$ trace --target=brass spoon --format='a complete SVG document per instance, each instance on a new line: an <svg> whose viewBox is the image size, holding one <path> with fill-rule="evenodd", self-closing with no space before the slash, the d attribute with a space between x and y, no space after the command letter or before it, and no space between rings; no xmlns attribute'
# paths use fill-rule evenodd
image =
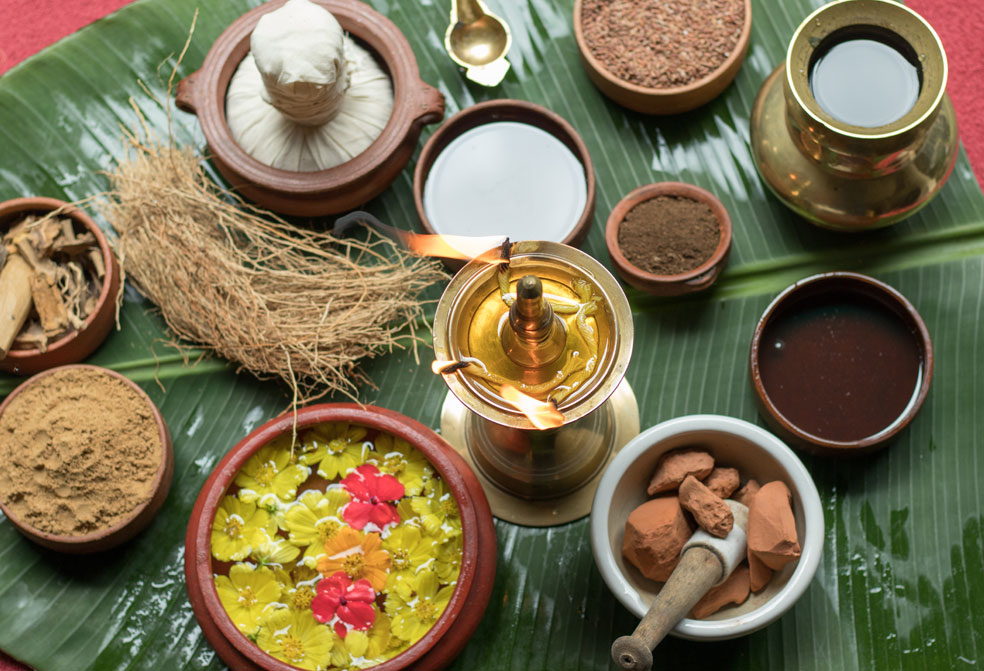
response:
<svg viewBox="0 0 984 671"><path fill-rule="evenodd" d="M490 87L499 85L511 66L505 56L511 44L511 33L507 24L501 19L490 12L481 0L452 0L449 25L445 35L445 48L452 60L466 69L466 78L481 85Z"/></svg>

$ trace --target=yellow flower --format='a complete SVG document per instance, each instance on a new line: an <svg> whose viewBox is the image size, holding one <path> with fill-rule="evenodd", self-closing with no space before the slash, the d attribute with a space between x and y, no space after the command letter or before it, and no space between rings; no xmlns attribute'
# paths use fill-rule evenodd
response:
<svg viewBox="0 0 984 671"><path fill-rule="evenodd" d="M447 488L442 480L432 479L425 484L425 496L411 497L410 504L415 513L420 516L421 523L425 532L435 537L441 542L461 533L461 521L457 504L453 496Z"/></svg>
<svg viewBox="0 0 984 671"><path fill-rule="evenodd" d="M222 501L214 517L210 543L212 556L219 561L239 561L245 559L253 549L276 531L276 524L265 510L259 509L252 503L245 503L232 496L225 496Z"/></svg>
<svg viewBox="0 0 984 671"><path fill-rule="evenodd" d="M285 516L290 505L282 500L275 494L271 492L260 497L256 502L257 506L267 511L276 524L279 529L287 530Z"/></svg>
<svg viewBox="0 0 984 671"><path fill-rule="evenodd" d="M393 529L383 542L383 547L390 556L391 570L388 580L388 584L392 584L395 579L413 576L421 568L434 562L436 550L435 542L432 538L424 536L420 528L410 525L401 524Z"/></svg>
<svg viewBox="0 0 984 671"><path fill-rule="evenodd" d="M284 501L295 499L297 486L306 480L310 473L310 469L302 464L292 463L290 447L284 448L276 441L263 447L248 459L236 476L234 483L240 487L239 498L244 501L254 501L271 492Z"/></svg>
<svg viewBox="0 0 984 671"><path fill-rule="evenodd" d="M436 546L436 560L432 565L435 572L443 584L452 584L456 583L460 570L462 555L462 542L461 537L459 534Z"/></svg>
<svg viewBox="0 0 984 671"><path fill-rule="evenodd" d="M319 464L318 475L330 481L344 476L350 471L365 462L368 452L368 446L364 441L367 432L365 428L342 422L319 424L305 434L301 443L301 453L299 459L301 463L311 465Z"/></svg>
<svg viewBox="0 0 984 671"><path fill-rule="evenodd" d="M258 563L261 566L271 565L282 566L293 561L300 553L300 549L281 536L266 536L264 540L258 543L252 550L252 556Z"/></svg>
<svg viewBox="0 0 984 671"><path fill-rule="evenodd" d="M379 664L395 655L390 649L392 637L389 618L375 607L376 614L374 624L366 631L359 631L351 628L344 639L337 639L332 652L332 665L342 668L350 666L356 668L369 668Z"/></svg>
<svg viewBox="0 0 984 671"><path fill-rule="evenodd" d="M311 671L317 671L328 666L333 645L333 634L330 629L319 624L313 617L310 611L302 612L282 608L274 611L265 617L256 640L258 645L263 651L280 660L294 666Z"/></svg>
<svg viewBox="0 0 984 671"><path fill-rule="evenodd" d="M255 634L263 611L272 603L278 599L281 593L281 587L270 568L253 568L246 564L235 564L230 569L228 576L219 575L215 576L215 585L219 598L230 618L244 634L251 636Z"/></svg>
<svg viewBox="0 0 984 671"><path fill-rule="evenodd" d="M430 464L421 452L410 446L408 442L402 439L396 438L389 434L380 434L375 441L375 454L371 460L381 471L395 476L404 486L406 495L411 496L419 495L423 489L425 481L432 477L433 470Z"/></svg>
<svg viewBox="0 0 984 671"><path fill-rule="evenodd" d="M322 576L327 577L338 571L343 571L354 581L364 577L378 593L386 584L387 571L390 567L390 559L387 553L382 549L379 534L371 533L364 535L348 526L341 529L335 536L325 544L325 555L318 560L317 567Z"/></svg>
<svg viewBox="0 0 984 671"><path fill-rule="evenodd" d="M446 608L454 589L453 585L442 587L434 571L424 570L413 577L397 581L388 594L385 604L385 610L392 617L391 625L393 634L403 640L412 643L420 639L434 624Z"/></svg>
<svg viewBox="0 0 984 671"><path fill-rule="evenodd" d="M282 600L289 609L300 612L310 612L310 605L316 593L315 585L322 577L314 570L299 564L291 571L289 575L285 574L281 581L283 588Z"/></svg>
<svg viewBox="0 0 984 671"><path fill-rule="evenodd" d="M316 567L318 558L325 554L325 543L336 535L343 526L339 511L350 499L349 495L341 486L330 487L325 493L314 490L304 491L295 505L291 505L285 516L290 541L299 547L306 547L301 563L312 568Z"/></svg>

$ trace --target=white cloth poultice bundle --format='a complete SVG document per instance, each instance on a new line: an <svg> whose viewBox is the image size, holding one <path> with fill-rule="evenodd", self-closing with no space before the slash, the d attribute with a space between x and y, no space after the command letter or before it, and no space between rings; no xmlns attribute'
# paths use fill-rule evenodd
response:
<svg viewBox="0 0 984 671"><path fill-rule="evenodd" d="M251 36L251 51L243 60L231 80L226 97L226 115L232 135L244 150L260 162L276 168L293 171L313 171L331 168L353 158L365 150L380 134L390 118L393 106L393 90L389 78L369 53L349 38L331 12L307 0L289 0L284 6L261 17Z"/></svg>

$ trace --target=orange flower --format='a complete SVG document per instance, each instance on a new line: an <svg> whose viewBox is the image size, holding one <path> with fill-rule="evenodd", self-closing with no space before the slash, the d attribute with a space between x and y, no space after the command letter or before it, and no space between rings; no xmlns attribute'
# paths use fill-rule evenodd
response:
<svg viewBox="0 0 984 671"><path fill-rule="evenodd" d="M346 525L329 540L325 542L325 555L319 558L317 567L322 576L327 577L338 571L344 571L352 581L362 578L366 578L377 592L382 590L386 583L387 573L390 566L390 558L387 552L383 550L379 534L373 533L364 535Z"/></svg>

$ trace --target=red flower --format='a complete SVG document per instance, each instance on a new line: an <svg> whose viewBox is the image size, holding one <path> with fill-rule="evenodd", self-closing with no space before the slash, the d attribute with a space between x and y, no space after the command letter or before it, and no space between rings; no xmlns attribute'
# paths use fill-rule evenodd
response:
<svg viewBox="0 0 984 671"><path fill-rule="evenodd" d="M386 525L400 523L400 517L395 507L387 501L396 501L404 496L405 489L398 479L391 475L381 473L375 465L365 464L358 467L340 482L353 499L342 509L342 517L353 529L362 530L370 521L382 530Z"/></svg>
<svg viewBox="0 0 984 671"><path fill-rule="evenodd" d="M368 580L360 579L353 583L343 571L338 571L328 578L317 582L316 594L311 603L314 618L321 623L329 623L336 615L339 619L333 627L340 637L345 638L347 631L346 625L357 630L367 630L374 624L375 616L373 605L376 594Z"/></svg>

